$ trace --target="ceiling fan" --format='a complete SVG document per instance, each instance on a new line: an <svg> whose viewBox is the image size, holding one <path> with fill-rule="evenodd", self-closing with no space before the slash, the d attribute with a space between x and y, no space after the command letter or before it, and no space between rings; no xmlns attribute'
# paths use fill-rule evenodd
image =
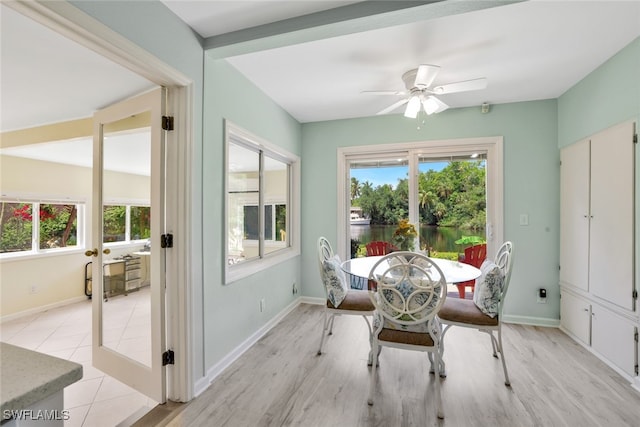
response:
<svg viewBox="0 0 640 427"><path fill-rule="evenodd" d="M377 115L386 114L396 109L405 104L407 104L404 115L410 118L416 118L422 108L427 115L442 112L450 107L435 96L468 91L479 90L487 87L487 78L481 78L451 83L443 85L432 87L431 86L440 69L440 66L425 64L404 73L402 77L406 87L406 91L366 91L362 93L382 95L388 95L407 96L405 99L401 100L378 112Z"/></svg>

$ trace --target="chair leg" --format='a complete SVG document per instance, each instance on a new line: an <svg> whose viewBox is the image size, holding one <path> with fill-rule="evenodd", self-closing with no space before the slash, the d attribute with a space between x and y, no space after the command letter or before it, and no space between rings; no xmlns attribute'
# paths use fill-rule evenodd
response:
<svg viewBox="0 0 640 427"><path fill-rule="evenodd" d="M333 330L334 322L336 316L335 314L331 316L330 322L330 326L328 335L332 335Z"/></svg>
<svg viewBox="0 0 640 427"><path fill-rule="evenodd" d="M369 332L369 336L370 350L368 355L367 364L369 366L371 366L373 362L372 351L372 335L373 333L371 325L366 315L362 315L367 325Z"/></svg>
<svg viewBox="0 0 640 427"><path fill-rule="evenodd" d="M324 313L323 326L321 332L321 338L319 348L317 352L317 356L322 354L322 348L326 331L328 326L329 321L333 319L333 315L330 319L327 311L325 309Z"/></svg>
<svg viewBox="0 0 640 427"><path fill-rule="evenodd" d="M510 386L510 380L508 375L505 357L503 348L501 331L501 327L499 327L498 332L498 348L501 355L502 364L505 377L505 384L506 386Z"/></svg>
<svg viewBox="0 0 640 427"><path fill-rule="evenodd" d="M440 369L439 376L442 378L446 378L447 374L446 375L446 370L445 363L443 355L444 355L444 337L446 333L453 325L446 325L443 329L441 323L439 327L443 330L440 336L440 340L438 349L439 355L439 363ZM430 369L430 373L434 373L433 364ZM429 360L432 361L432 356L429 352Z"/></svg>
<svg viewBox="0 0 640 427"><path fill-rule="evenodd" d="M377 340L374 340L371 352L373 356L372 363L371 377L370 379L369 394L367 402L369 406L373 405L373 395L375 391L376 378L378 361L379 347Z"/></svg>
<svg viewBox="0 0 640 427"><path fill-rule="evenodd" d="M465 299L465 285L457 284L456 285L458 289L460 299Z"/></svg>
<svg viewBox="0 0 640 427"><path fill-rule="evenodd" d="M440 419L444 419L444 414L442 405L442 401L440 391L440 380L437 376L434 377L435 385L436 405L437 411L437 417ZM441 359L440 358L440 351L441 350L437 349L434 356L436 362L436 366L440 366ZM428 354L431 356L431 352Z"/></svg>

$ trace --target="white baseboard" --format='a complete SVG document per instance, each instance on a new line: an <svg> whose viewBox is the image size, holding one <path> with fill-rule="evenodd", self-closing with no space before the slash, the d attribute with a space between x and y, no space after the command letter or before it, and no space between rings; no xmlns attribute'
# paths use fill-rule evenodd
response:
<svg viewBox="0 0 640 427"><path fill-rule="evenodd" d="M510 315L506 315L501 319L505 323L509 323L526 325L548 327L553 327L558 328L560 325L560 320L558 319L541 318L535 317L526 316Z"/></svg>
<svg viewBox="0 0 640 427"><path fill-rule="evenodd" d="M306 297L301 297L300 300L301 303L317 305L322 305L326 304L326 298Z"/></svg>
<svg viewBox="0 0 640 427"><path fill-rule="evenodd" d="M277 324L300 304L306 300L306 297L299 297L286 307L279 313L270 320L262 327L229 353L222 359L208 370L205 376L194 383L194 398L206 390L220 374Z"/></svg>
<svg viewBox="0 0 640 427"><path fill-rule="evenodd" d="M10 321L18 319L35 314L41 313L52 309L80 302L87 300L87 296L79 296L62 301L30 309L4 316L0 317L0 324Z"/></svg>

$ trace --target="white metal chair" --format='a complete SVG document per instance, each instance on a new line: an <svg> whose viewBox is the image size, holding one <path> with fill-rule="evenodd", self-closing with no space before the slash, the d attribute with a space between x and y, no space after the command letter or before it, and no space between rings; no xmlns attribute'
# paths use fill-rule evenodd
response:
<svg viewBox="0 0 640 427"><path fill-rule="evenodd" d="M332 334L335 316L342 315L361 315L365 320L371 336L371 326L367 317L373 314L374 307L368 295L368 291L350 289L345 274L341 268L341 263L339 257L334 254L330 244L326 238L320 237L318 240L318 257L320 273L323 282L326 295L326 302L325 307L322 333L319 348L317 354L321 354L325 336L325 331L329 330L328 335Z"/></svg>
<svg viewBox="0 0 640 427"><path fill-rule="evenodd" d="M446 333L452 326L458 326L477 329L490 335L493 349L493 356L497 358L500 352L505 379L505 385L510 386L510 381L505 360L502 340L501 325L502 311L511 276L513 253L513 242L507 241L499 249L494 261L485 261L481 267L483 274L477 281L473 300L456 299L450 298L444 305L437 315L444 327L442 337L443 341ZM494 335L494 331L497 331L497 340ZM441 349L444 353L444 341Z"/></svg>
<svg viewBox="0 0 640 427"><path fill-rule="evenodd" d="M443 273L435 263L424 255L411 252L394 252L384 256L372 269L368 279L376 282L376 289L369 292L376 309L374 316L374 330L372 338L372 351L373 359L368 400L368 405L373 405L373 396L375 391L378 360L380 347L384 346L402 349L428 352L433 371L440 371L440 351L441 329L436 315L446 300L447 283ZM434 381L435 395L438 418L444 418L440 390L440 379L436 374Z"/></svg>

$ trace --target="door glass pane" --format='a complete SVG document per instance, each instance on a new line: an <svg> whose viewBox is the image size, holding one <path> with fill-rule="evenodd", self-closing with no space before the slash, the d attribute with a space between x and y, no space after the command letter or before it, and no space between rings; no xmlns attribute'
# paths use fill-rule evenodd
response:
<svg viewBox="0 0 640 427"><path fill-rule="evenodd" d="M259 257L259 217L258 213L259 195L259 153L230 142L228 156L229 165L227 206L228 224L228 240L227 244L228 258L227 263L232 264Z"/></svg>
<svg viewBox="0 0 640 427"><path fill-rule="evenodd" d="M409 218L408 177L408 162L406 156L402 157L384 158L369 160L354 160L350 162L350 232L351 238L350 257L366 256L366 244L373 241L380 241L394 244L394 234L400 220Z"/></svg>
<svg viewBox="0 0 640 427"><path fill-rule="evenodd" d="M103 125L103 163L102 178L104 242L122 242L117 246L110 246L111 253L103 256L104 297L102 303L102 346L147 366L151 366L151 297L150 287L155 284L150 274L151 257L159 255L145 250L145 243L138 240L151 237L149 207L131 207L127 218L127 205L118 203L110 203L111 200L151 200L151 149L150 114L143 113L132 117Z"/></svg>
<svg viewBox="0 0 640 427"><path fill-rule="evenodd" d="M475 242L485 241L486 209L486 160L484 154L466 155L439 157L419 157L418 203L420 222L420 245L422 249L428 249L433 256L442 256L454 258L464 252L464 248L470 246Z"/></svg>
<svg viewBox="0 0 640 427"><path fill-rule="evenodd" d="M287 207L289 203L289 165L281 161L265 155L264 160L264 211L265 215L264 238L264 250L266 254L282 249L288 246L287 239ZM275 212L277 206L278 212Z"/></svg>

